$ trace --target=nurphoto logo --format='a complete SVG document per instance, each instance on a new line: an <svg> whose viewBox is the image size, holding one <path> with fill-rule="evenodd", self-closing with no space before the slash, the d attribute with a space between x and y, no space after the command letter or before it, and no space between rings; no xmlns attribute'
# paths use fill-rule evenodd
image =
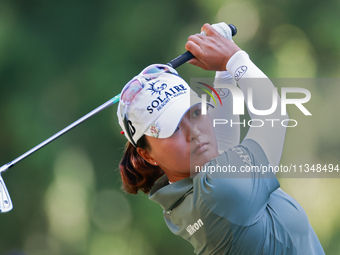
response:
<svg viewBox="0 0 340 255"><path fill-rule="evenodd" d="M283 116L287 114L287 105L292 105L297 108L306 116L312 116L311 112L303 105L311 100L311 95L310 91L304 88L290 87L282 87L280 90L281 98L281 102L278 104L278 93L277 88L271 89L271 106L266 109L257 109L253 101L255 91L259 93L256 88L248 87L246 93L245 93L239 88L233 85L227 84L223 84L223 86L215 86L215 88L203 82L196 82L206 87L200 89L204 91L205 93L201 95L202 109L201 115L207 115L207 95L209 95L217 107L215 96L220 102L221 106L222 106L221 98L215 89L229 90L228 96L231 96L233 101L233 115L245 115L245 103L247 104L249 112L259 116L269 116L268 119L253 119L248 121L244 120L242 122L234 123L230 120L220 119L213 119L214 126L224 124L235 125L235 124L252 127L262 127L266 122L271 123L273 128L279 120L270 118L270 115L274 113L275 111L280 110L280 114ZM298 125L297 119L285 119L280 121L280 125L287 127L294 127ZM242 70L240 70L240 76L242 76ZM208 87L213 93L209 92ZM294 98L290 97L294 94ZM266 95L269 95L267 91Z"/></svg>

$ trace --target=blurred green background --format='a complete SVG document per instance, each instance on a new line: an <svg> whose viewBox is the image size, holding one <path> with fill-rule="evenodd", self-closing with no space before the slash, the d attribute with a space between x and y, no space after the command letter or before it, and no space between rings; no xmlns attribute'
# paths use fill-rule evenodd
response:
<svg viewBox="0 0 340 255"><path fill-rule="evenodd" d="M120 92L122 86L146 66L153 63L166 63L185 51L184 46L189 35L200 31L200 27L205 23L227 22L237 25L238 33L234 40L270 78L339 78L340 64L339 1L299 1L201 0L145 1L61 0L0 0L0 165L7 163ZM126 255L193 254L191 245L170 233L163 220L161 208L142 194L135 196L125 194L120 188L121 182L117 168L125 142L124 136L120 135L115 106L104 111L3 174L15 208L9 213L0 215L0 254L99 255ZM320 109L329 109L329 114L323 125L313 125L319 122L312 116L307 122L307 127L288 130L283 162L289 163L294 153L309 162L339 164L340 142L338 114L340 90L337 86L322 88L315 84L311 95L317 95L315 110L322 114ZM327 254L340 254L340 201L340 178L280 178L281 186L304 207L317 234ZM214 73L204 71L188 64L177 69L186 80L192 77L213 77Z"/></svg>

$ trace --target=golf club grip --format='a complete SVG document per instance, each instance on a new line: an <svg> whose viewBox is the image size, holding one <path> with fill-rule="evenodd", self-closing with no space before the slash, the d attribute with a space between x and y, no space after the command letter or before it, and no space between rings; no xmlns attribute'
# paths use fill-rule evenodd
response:
<svg viewBox="0 0 340 255"><path fill-rule="evenodd" d="M172 60L168 63L167 64L175 69L188 61L193 58L194 58L194 55L190 52L188 51L186 52ZM234 25L230 24L228 25L231 31L231 35L234 36L236 35L237 31L236 27ZM226 37L226 36L222 34L222 35ZM220 30L219 33L221 33Z"/></svg>
<svg viewBox="0 0 340 255"><path fill-rule="evenodd" d="M174 68L175 69L188 61L193 58L194 58L194 55L189 51L186 52L176 58L172 60L168 63L166 64Z"/></svg>

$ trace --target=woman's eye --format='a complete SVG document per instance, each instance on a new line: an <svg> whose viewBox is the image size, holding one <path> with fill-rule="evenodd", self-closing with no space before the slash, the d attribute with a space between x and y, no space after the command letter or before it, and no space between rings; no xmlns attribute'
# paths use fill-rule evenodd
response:
<svg viewBox="0 0 340 255"><path fill-rule="evenodd" d="M200 116L201 112L201 110L199 109L195 109L192 116L194 118Z"/></svg>

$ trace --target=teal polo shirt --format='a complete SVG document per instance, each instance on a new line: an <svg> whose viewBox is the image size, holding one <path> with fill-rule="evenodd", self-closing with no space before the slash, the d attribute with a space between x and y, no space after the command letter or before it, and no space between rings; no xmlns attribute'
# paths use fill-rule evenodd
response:
<svg viewBox="0 0 340 255"><path fill-rule="evenodd" d="M209 162L205 166L207 170L219 166L232 166L236 172L200 172L193 178L188 178L169 184L168 180L165 175L157 181L151 191L149 198L162 206L165 221L169 229L176 235L180 236L192 244L196 254L235 254L239 255L248 254L299 254L314 255L325 254L317 237L308 220L306 213L298 203L281 189L278 181L274 174L270 172L263 173L259 172L239 172L246 167L257 166L268 166L268 161L261 147L254 140L246 139L241 144L230 149Z"/></svg>

